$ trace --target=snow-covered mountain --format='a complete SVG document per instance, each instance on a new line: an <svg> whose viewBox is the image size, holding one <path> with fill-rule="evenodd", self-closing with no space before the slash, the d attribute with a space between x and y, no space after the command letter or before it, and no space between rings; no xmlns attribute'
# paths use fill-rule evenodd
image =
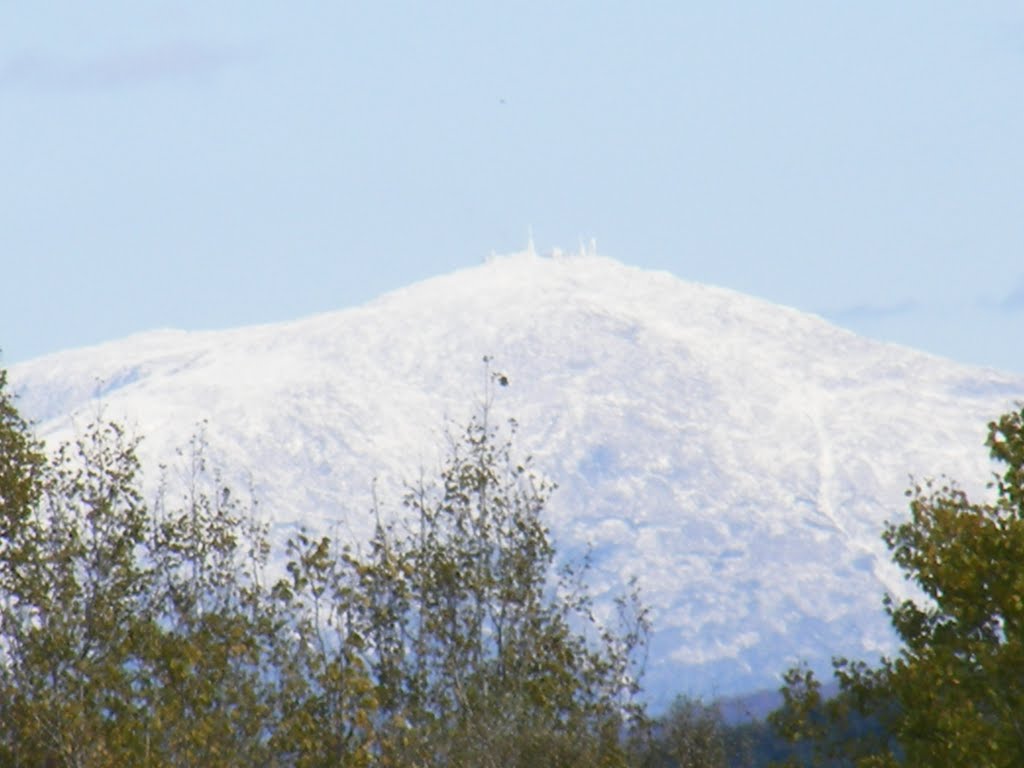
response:
<svg viewBox="0 0 1024 768"><path fill-rule="evenodd" d="M144 434L143 458L152 464L169 457L204 418L215 454L243 486L250 475L263 510L282 536L299 522L341 535L361 537L369 528L372 483L386 508L400 510L401 482L438 466L446 418L463 423L483 393L482 356L490 354L512 383L498 392L497 413L520 422L518 445L558 487L549 507L559 552L570 556L592 545L596 564L592 582L598 595L615 595L629 575L637 575L656 622L646 683L655 702L677 693L732 694L777 685L780 672L800 658L823 670L834 653L867 658L893 645L881 604L882 592L906 589L879 539L884 522L904 515L907 478L949 474L979 494L991 471L983 444L986 423L1024 396L1024 378L968 367L904 348L870 341L805 314L721 289L684 282L668 274L644 271L593 255L543 257L524 252L393 292L367 305L287 323L204 333L160 331L29 361L10 371L22 407L49 442L65 436L103 401L106 412Z"/></svg>

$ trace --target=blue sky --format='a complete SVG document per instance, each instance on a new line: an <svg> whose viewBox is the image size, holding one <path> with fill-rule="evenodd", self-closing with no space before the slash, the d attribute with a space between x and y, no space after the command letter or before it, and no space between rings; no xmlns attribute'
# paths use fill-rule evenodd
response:
<svg viewBox="0 0 1024 768"><path fill-rule="evenodd" d="M1020 2L523 2L513 3L267 2L39 2L0 2L0 342L4 364L154 328L206 329L282 320L361 303L385 291L524 247L531 227L538 250L574 248L593 237L604 255L815 312L856 331L969 362L1024 372L1024 10Z"/></svg>

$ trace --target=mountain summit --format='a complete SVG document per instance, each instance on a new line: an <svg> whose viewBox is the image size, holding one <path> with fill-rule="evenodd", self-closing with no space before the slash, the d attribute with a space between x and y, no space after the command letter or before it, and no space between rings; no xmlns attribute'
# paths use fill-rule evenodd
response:
<svg viewBox="0 0 1024 768"><path fill-rule="evenodd" d="M983 444L986 423L1024 396L1024 378L959 365L919 352L858 337L818 318L719 288L697 285L593 255L540 257L530 251L397 290L363 306L286 323L203 333L160 331L29 361L10 371L22 408L49 441L68 435L97 404L144 436L142 458L153 465L171 456L203 419L215 455L244 487L251 480L263 511L281 537L300 524L357 540L369 530L373 489L385 510L401 511L402 484L438 466L446 420L465 422L485 391L481 358L488 354L510 383L497 391L493 415L519 421L518 447L559 487L550 502L549 519L560 554L568 558L592 550L594 590L603 606L635 575L656 623L646 683L655 702L677 693L732 694L777 685L779 673L800 658L821 670L835 654L866 658L894 647L880 597L907 589L879 539L884 522L904 515L907 478L949 474L976 492L991 473Z"/></svg>

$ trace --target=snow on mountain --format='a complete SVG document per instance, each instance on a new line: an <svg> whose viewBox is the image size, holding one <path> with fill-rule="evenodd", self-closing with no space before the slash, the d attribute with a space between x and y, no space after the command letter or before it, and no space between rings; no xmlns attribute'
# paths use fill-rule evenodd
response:
<svg viewBox="0 0 1024 768"><path fill-rule="evenodd" d="M1024 378L959 365L908 349L860 338L821 319L722 289L689 283L592 255L541 257L531 252L507 257L391 293L364 306L285 323L218 332L154 332L32 360L10 371L22 407L49 442L67 436L102 405L144 436L142 456L151 466L173 455L204 418L215 454L243 487L250 477L264 511L282 537L299 523L344 536L366 535L373 481L386 508L399 510L402 482L438 466L446 419L463 423L483 394L482 356L490 354L512 383L498 392L497 415L520 421L519 446L558 487L549 509L559 551L569 557L593 546L595 591L606 599L636 574L656 621L646 684L654 702L678 693L725 695L778 685L778 674L799 658L822 670L834 654L869 658L894 646L880 602L884 592L906 590L879 538L884 522L904 515L907 478L948 474L979 494L991 472L983 444L986 423L1024 396Z"/></svg>

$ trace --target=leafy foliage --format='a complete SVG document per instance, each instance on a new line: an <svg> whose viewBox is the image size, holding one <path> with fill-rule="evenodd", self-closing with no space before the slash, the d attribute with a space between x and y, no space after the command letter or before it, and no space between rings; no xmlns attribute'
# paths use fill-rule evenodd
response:
<svg viewBox="0 0 1024 768"><path fill-rule="evenodd" d="M449 445L448 457L436 483L420 482L404 499L408 513L400 523L378 521L365 555L303 536L292 542L292 587L316 583L311 607L335 632L323 647L335 655L350 651L338 668L370 675L379 710L376 748L382 765L622 765L625 759L620 738L624 727L643 714L634 697L638 690L637 658L648 633L647 615L633 592L621 601L620 625L611 629L596 622L579 574L565 572L553 585L554 549L541 516L550 486L512 456L511 442L489 425L487 405Z"/></svg>
<svg viewBox="0 0 1024 768"><path fill-rule="evenodd" d="M215 476L205 473L201 441L193 442L188 494L180 507L161 498L153 511L141 500L135 444L117 426L97 420L74 443L61 447L49 462L40 453L26 454L32 474L9 481L14 489L30 484L32 505L10 504L21 497L4 491L0 516L7 530L0 566L0 690L0 756L6 765L144 765L265 763L266 730L274 722L275 678L271 662L281 621L254 577L267 552L261 529L249 523ZM12 420L5 425L5 445L32 445L25 422Z"/></svg>
<svg viewBox="0 0 1024 768"><path fill-rule="evenodd" d="M774 716L776 725L789 737L813 745L815 764L871 766L937 766L941 765L1014 766L1024 764L1024 411L1010 412L989 426L988 448L1002 469L993 482L998 498L991 504L974 503L953 483L917 485L909 491L911 516L905 524L887 526L884 537L895 561L926 596L924 601L886 599L886 607L903 646L898 657L883 660L877 668L839 658L834 663L841 695L823 702L818 683L807 670L790 671L783 691L787 705Z"/></svg>
<svg viewBox="0 0 1024 768"><path fill-rule="evenodd" d="M667 712L652 724L652 733L643 765L650 766L672 766L676 768L726 768L726 729L719 711L714 707L686 697L678 697Z"/></svg>
<svg viewBox="0 0 1024 768"><path fill-rule="evenodd" d="M137 442L100 417L48 457L15 407L0 371L0 765L115 766L626 765L625 731L644 717L635 696L649 620L634 591L622 598L617 626L597 621L584 585L585 568L556 575L551 537L541 517L551 487L513 457L511 441L488 423L489 403L449 445L448 458L436 482L423 481L407 494L404 522L384 522L378 510L376 532L365 549L299 533L287 544L285 576L272 583L264 577L271 547L251 505L243 503L208 464L202 434L193 438L151 506L143 500Z"/></svg>

